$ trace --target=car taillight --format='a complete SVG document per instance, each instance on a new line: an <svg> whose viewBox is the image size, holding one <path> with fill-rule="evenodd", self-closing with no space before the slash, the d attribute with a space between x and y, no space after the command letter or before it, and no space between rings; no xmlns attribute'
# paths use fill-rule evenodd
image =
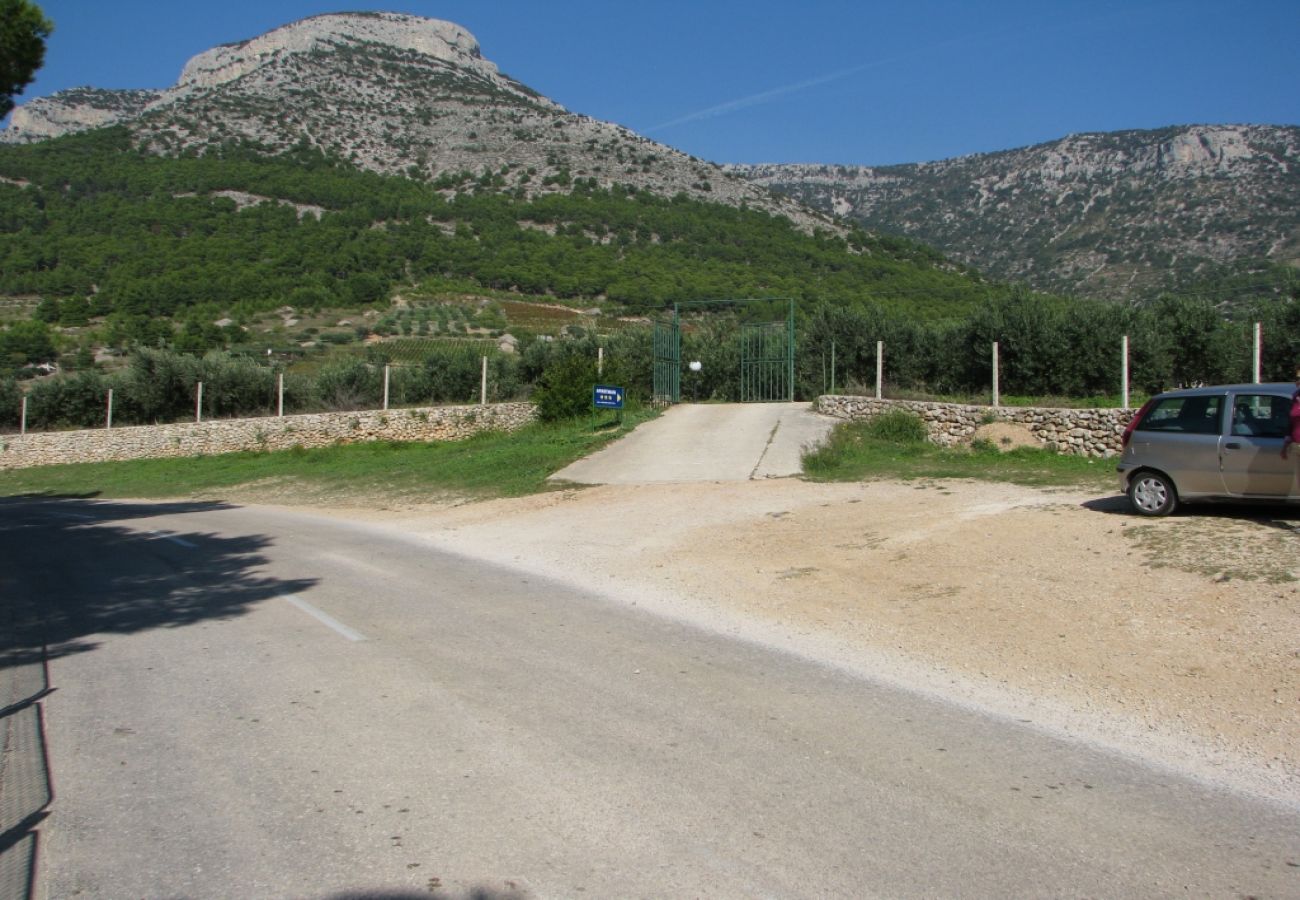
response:
<svg viewBox="0 0 1300 900"><path fill-rule="evenodd" d="M1130 441L1132 434L1141 422L1154 403L1154 399L1149 399L1137 412L1126 427L1121 438L1121 447L1126 448Z"/></svg>

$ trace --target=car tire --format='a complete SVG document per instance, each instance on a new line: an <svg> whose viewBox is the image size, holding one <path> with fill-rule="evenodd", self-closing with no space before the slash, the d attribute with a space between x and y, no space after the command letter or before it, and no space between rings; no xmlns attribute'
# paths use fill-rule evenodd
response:
<svg viewBox="0 0 1300 900"><path fill-rule="evenodd" d="M1176 489L1171 480L1161 473L1149 469L1138 473L1130 481L1127 494L1133 508L1138 514L1148 516L1166 516L1173 512L1178 502Z"/></svg>

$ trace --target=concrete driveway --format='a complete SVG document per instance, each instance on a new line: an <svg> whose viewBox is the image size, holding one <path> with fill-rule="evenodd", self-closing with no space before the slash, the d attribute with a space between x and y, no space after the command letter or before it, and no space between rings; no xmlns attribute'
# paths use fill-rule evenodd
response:
<svg viewBox="0 0 1300 900"><path fill-rule="evenodd" d="M821 442L839 420L813 412L807 403L775 403L771 404L688 404L671 407L662 417L641 426L616 443L557 472L552 479L587 484L625 484L740 481L798 475L802 472L801 455L804 448Z"/></svg>

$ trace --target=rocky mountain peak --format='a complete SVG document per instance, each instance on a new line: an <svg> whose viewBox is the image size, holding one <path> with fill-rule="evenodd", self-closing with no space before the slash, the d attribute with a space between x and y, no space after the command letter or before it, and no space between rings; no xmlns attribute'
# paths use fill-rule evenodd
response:
<svg viewBox="0 0 1300 900"><path fill-rule="evenodd" d="M160 155L200 152L232 142L250 143L268 154L307 146L366 170L435 182L450 195L462 190L508 191L520 197L570 190L580 182L586 187L632 186L670 197L682 193L725 204L750 206L787 216L807 231L817 227L842 230L833 220L699 159L639 136L621 126L575 114L503 73L483 56L475 36L455 23L402 14L365 12L321 15L294 22L245 41L215 47L190 59L175 86L158 92L133 92L81 89L35 100L16 110L9 128L0 132L0 142L29 142L113 124L129 128L137 145Z"/></svg>
<svg viewBox="0 0 1300 900"><path fill-rule="evenodd" d="M496 65L482 57L477 39L464 28L452 22L394 13L330 13L299 20L248 40L214 47L189 59L175 85L164 90L120 91L81 87L31 101L15 110L9 127L0 133L0 142L23 143L113 124L171 107L193 95L237 86L241 80L261 80L263 85L283 82L286 65L293 60L377 51L383 55L403 54L432 66L454 69L459 76L479 79L496 90L517 95L532 103L561 108L501 75Z"/></svg>
<svg viewBox="0 0 1300 900"><path fill-rule="evenodd" d="M176 85L176 89L211 88L233 81L272 63L285 54L306 54L331 51L341 47L361 48L370 44L408 51L453 65L491 80L501 79L497 66L481 56L479 44L472 34L455 23L395 13L329 13L296 21L249 40L215 47L194 57L186 64Z"/></svg>

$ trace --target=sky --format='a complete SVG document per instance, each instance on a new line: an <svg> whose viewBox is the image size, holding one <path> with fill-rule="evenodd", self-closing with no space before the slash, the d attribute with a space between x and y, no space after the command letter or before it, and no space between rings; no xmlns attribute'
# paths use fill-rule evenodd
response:
<svg viewBox="0 0 1300 900"><path fill-rule="evenodd" d="M825 163L879 165L934 160L1032 145L1076 133L1198 124L1300 124L1300 0L891 0L807 0L797 3L756 0L345 0L233 0L163 3L153 0L35 0L55 25L42 69L17 102L71 87L162 88L173 85L187 59L217 44L242 41L306 16L349 10L385 10L454 21L476 35L484 55L504 72L576 112L611 121L698 157L721 163Z"/></svg>

